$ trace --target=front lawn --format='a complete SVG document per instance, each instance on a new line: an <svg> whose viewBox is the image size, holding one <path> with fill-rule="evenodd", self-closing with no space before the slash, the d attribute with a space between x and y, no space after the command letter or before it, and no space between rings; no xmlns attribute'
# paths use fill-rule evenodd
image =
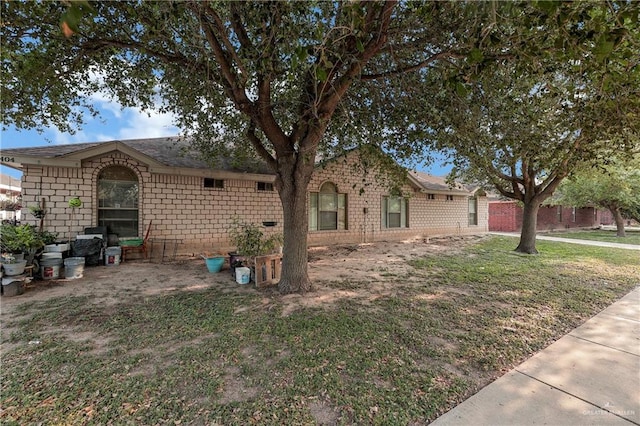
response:
<svg viewBox="0 0 640 426"><path fill-rule="evenodd" d="M599 241L608 242L627 244L640 245L640 232L634 231L627 231L625 237L616 237L616 231L600 230L586 230L584 231L574 231L553 233L548 235L564 238L578 239Z"/></svg>
<svg viewBox="0 0 640 426"><path fill-rule="evenodd" d="M149 294L122 291L119 303L100 300L95 296L69 296L20 305L2 324L13 332L4 336L0 401L0 419L3 424L222 424L227 425L272 424L426 424L633 289L640 281L637 252L586 246L577 252L572 245L539 240L540 256L514 254L512 237L487 237L457 249L406 258L407 273L394 273L384 266L377 278L354 278L316 283L332 291L332 303L290 306L297 297L226 286L211 286L206 289ZM373 285L384 290L371 292Z"/></svg>

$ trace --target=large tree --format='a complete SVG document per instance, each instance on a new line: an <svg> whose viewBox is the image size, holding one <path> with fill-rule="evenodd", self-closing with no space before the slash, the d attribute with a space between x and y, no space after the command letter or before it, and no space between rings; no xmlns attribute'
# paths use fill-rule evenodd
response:
<svg viewBox="0 0 640 426"><path fill-rule="evenodd" d="M156 107L160 99L162 109L176 114L178 127L190 130L192 143L208 154L252 152L268 164L276 175L275 184L282 202L284 217L284 257L280 288L282 292L306 291L312 287L307 273L307 188L314 169L315 155L354 146L363 141L385 145L383 136L394 122L379 125L368 107L379 102L379 88L369 89L362 77L391 84L406 73L425 68L436 61L461 56L470 50L462 42L465 32L478 28L491 11L485 4L450 2L400 2L391 1L244 1L2 2L2 114L4 124L22 128L57 126L61 131L72 131L83 122L83 115L97 113L87 101L93 92L104 91L125 106ZM353 92L349 102L341 103L347 93Z"/></svg>
<svg viewBox="0 0 640 426"><path fill-rule="evenodd" d="M608 209L612 214L616 224L618 237L625 237L624 212L640 211L640 155L636 155L636 158L628 161L613 161L605 166L596 168L590 167L580 168L574 173L561 185L556 202L579 207L594 206L600 208Z"/></svg>
<svg viewBox="0 0 640 426"><path fill-rule="evenodd" d="M540 206L579 163L598 164L614 152L632 152L636 146L640 129L640 65L636 54L640 48L639 4L631 2L602 3L598 2L548 2L536 13L514 13L511 5L506 5L504 10L513 20L496 24L496 30L487 33L487 43L501 46L503 54L500 60L486 61L483 45L465 59L473 63L454 75L448 69L449 78L430 79L428 90L438 89L424 106L424 123L416 122L416 128L423 133L426 144L448 151L454 167L452 177L483 184L504 196L522 202L524 211L521 237L516 252L537 253L535 245L537 214Z"/></svg>

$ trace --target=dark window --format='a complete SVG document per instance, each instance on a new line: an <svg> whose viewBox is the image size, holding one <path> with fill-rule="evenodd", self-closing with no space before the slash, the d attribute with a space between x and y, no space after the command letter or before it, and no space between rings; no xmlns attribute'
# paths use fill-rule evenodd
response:
<svg viewBox="0 0 640 426"><path fill-rule="evenodd" d="M224 180L217 179L211 178L204 178L204 187L207 188L223 189L224 187Z"/></svg>
<svg viewBox="0 0 640 426"><path fill-rule="evenodd" d="M447 195L446 198L447 201L453 201L454 198L453 195Z"/></svg>
<svg viewBox="0 0 640 426"><path fill-rule="evenodd" d="M427 194L427 199L430 200L435 200L435 194Z"/></svg>
<svg viewBox="0 0 640 426"><path fill-rule="evenodd" d="M257 190L260 191L273 191L274 189L273 183L267 182L257 182Z"/></svg>

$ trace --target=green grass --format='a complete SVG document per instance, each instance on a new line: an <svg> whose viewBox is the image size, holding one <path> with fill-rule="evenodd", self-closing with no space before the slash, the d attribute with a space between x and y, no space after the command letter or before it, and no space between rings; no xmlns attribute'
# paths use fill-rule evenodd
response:
<svg viewBox="0 0 640 426"><path fill-rule="evenodd" d="M637 252L586 246L578 252L573 245L543 241L538 242L539 255L529 256L512 253L514 239L494 236L454 254L426 256L409 261L414 269L408 278L383 274L384 281L396 285L394 292L366 303L357 298L343 299L323 308L301 308L283 316L283 298L274 295L265 306L262 292L231 292L214 289L198 292L166 294L156 297L130 295L128 301L119 305L96 305L91 297L67 297L22 306L18 316L3 325L14 329L6 342L14 348L2 355L0 418L3 424L74 424L312 424L316 423L402 425L433 419L634 288L640 281ZM369 284L345 279L343 288L356 292ZM341 288L335 280L330 287Z"/></svg>
<svg viewBox="0 0 640 426"><path fill-rule="evenodd" d="M548 234L551 236L555 236L565 238L580 239L627 244L640 245L640 232L634 231L627 231L625 237L616 237L616 231L592 230L594 231L574 231Z"/></svg>

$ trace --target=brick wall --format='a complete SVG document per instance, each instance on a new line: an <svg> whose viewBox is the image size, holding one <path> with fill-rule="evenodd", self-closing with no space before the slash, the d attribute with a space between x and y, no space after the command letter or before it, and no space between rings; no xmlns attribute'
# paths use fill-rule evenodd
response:
<svg viewBox="0 0 640 426"><path fill-rule="evenodd" d="M515 202L505 201L501 201L497 202L490 202L488 207L489 217L489 230L497 232L514 232L519 231L522 221L522 210Z"/></svg>
<svg viewBox="0 0 640 426"><path fill-rule="evenodd" d="M276 191L258 191L256 182L242 179L225 179L223 188L204 188L202 177L151 173L144 164L118 151L107 155L82 162L81 168L66 168L29 166L25 168L22 181L24 206L34 205L43 198L46 203L47 215L44 220L45 230L59 233L60 240L67 240L70 229L72 237L97 224L97 178L103 168L114 165L126 166L136 173L139 183L139 236L143 236L149 223L152 222L151 239L177 239L180 254L197 253L207 250L231 250L227 232L235 216L246 222L261 223L267 221L277 222L277 226L265 228L266 234L282 232L283 219L280 200ZM436 199L428 200L426 195L407 185L403 190L409 197L409 228L397 229L383 229L381 219L382 197L389 194L386 188L363 180L363 173L355 173L352 162L339 160L331 163L325 168L318 169L310 182L309 191L318 191L323 182L330 181L337 185L339 192L347 193L348 229L343 231L315 231L309 233L309 245L337 242L365 242L433 235L481 233L487 231L488 205L485 196L478 199L478 225L468 226L468 197L460 195L449 201L442 195L436 195ZM77 195L84 203L74 210L73 221L68 199ZM30 215L25 222L36 224L37 220ZM365 191L361 194L359 189L364 186Z"/></svg>
<svg viewBox="0 0 640 426"><path fill-rule="evenodd" d="M338 186L338 192L347 193L348 215L348 229L343 231L311 231L308 238L310 245L334 242L365 242L402 239L426 236L482 233L488 231L488 205L486 197L480 197L478 201L478 225L468 225L468 196L456 195L452 201L448 201L445 194L436 194L434 200L428 200L426 194L407 184L402 189L403 195L408 196L409 228L384 228L382 224L382 199L390 193L385 186L376 184L373 177L367 176L357 166L355 161L347 158L330 162L326 167L316 170L309 186L309 192L319 191L321 185L328 181Z"/></svg>
<svg viewBox="0 0 640 426"><path fill-rule="evenodd" d="M574 228L585 228L598 226L600 217L595 209L591 208L578 208L555 206L541 206L538 212L537 221L537 229L542 231L545 230L549 231ZM522 224L522 209L516 202L510 201L496 201L489 203L489 230L499 232L520 232Z"/></svg>

